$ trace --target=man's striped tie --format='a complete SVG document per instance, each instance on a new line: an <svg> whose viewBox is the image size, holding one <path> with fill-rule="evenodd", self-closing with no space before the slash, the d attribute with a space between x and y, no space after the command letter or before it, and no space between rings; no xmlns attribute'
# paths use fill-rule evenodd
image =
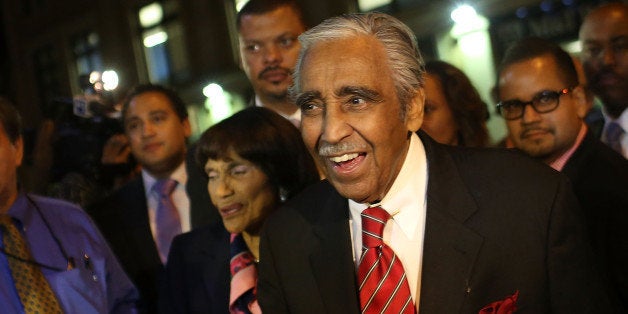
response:
<svg viewBox="0 0 628 314"><path fill-rule="evenodd" d="M372 207L364 210L361 215L362 219L362 229L363 251L358 269L359 288L362 313L416 313L416 311L404 270L401 262L390 247L384 243L382 238L384 227L390 216L386 211L379 207Z"/></svg>
<svg viewBox="0 0 628 314"><path fill-rule="evenodd" d="M28 314L41 313L64 313L56 296L42 272L39 266L33 263L32 257L26 241L20 232L14 224L11 217L6 214L0 214L0 230L2 231L4 250L10 253L7 258L12 277L19 297L24 307L24 313Z"/></svg>

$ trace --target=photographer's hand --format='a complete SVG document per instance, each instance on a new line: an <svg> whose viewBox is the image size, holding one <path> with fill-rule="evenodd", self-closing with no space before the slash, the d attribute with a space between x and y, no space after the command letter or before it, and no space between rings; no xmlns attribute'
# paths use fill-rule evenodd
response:
<svg viewBox="0 0 628 314"><path fill-rule="evenodd" d="M131 151L129 144L128 138L123 134L115 134L108 139L104 145L102 153L101 162L103 164L123 164L128 162Z"/></svg>

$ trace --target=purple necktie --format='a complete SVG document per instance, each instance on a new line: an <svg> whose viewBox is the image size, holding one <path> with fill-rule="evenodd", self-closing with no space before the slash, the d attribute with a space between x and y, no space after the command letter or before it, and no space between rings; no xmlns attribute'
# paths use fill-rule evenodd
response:
<svg viewBox="0 0 628 314"><path fill-rule="evenodd" d="M171 195L178 183L177 181L170 179L157 180L152 189L159 195L156 213L156 242L161 260L164 264L166 263L170 247L172 241L175 236L181 233L181 224L178 212L172 200Z"/></svg>

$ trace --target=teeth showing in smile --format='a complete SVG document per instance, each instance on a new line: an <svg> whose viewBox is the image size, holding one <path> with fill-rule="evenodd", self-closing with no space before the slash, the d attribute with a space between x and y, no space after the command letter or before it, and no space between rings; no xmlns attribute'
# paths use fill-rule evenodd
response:
<svg viewBox="0 0 628 314"><path fill-rule="evenodd" d="M334 162L338 163L350 160L355 158L358 157L358 153L353 153L349 154L345 154L341 156L334 157L330 157L330 160Z"/></svg>

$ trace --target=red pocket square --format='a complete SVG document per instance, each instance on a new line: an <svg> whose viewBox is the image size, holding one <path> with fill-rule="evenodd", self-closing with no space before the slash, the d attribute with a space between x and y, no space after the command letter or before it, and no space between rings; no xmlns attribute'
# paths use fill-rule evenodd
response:
<svg viewBox="0 0 628 314"><path fill-rule="evenodd" d="M489 314L487 313L496 314L511 314L515 312L517 308L516 307L516 303L519 293L518 289L512 296L509 296L503 300L496 301L486 306L479 311L479 314Z"/></svg>

